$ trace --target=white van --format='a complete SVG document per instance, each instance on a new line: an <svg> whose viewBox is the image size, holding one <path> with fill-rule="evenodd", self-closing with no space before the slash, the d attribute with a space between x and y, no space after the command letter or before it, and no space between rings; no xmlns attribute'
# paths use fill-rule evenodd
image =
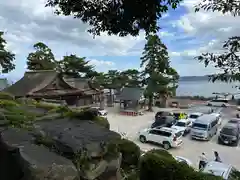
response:
<svg viewBox="0 0 240 180"><path fill-rule="evenodd" d="M206 114L201 116L192 124L191 133L192 140L193 139L210 140L216 133L217 135L218 127L219 127L218 120L217 116L214 114Z"/></svg>
<svg viewBox="0 0 240 180"><path fill-rule="evenodd" d="M228 107L229 105L229 100L227 99L214 99L207 102L208 107L209 106L222 107Z"/></svg>

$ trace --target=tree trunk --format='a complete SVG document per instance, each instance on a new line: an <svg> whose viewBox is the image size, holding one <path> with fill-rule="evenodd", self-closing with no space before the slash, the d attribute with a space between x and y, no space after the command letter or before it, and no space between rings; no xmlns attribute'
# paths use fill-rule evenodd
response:
<svg viewBox="0 0 240 180"><path fill-rule="evenodd" d="M100 96L100 109L104 109L105 108L105 104L104 93L101 93Z"/></svg>
<svg viewBox="0 0 240 180"><path fill-rule="evenodd" d="M162 101L161 105L162 103L161 107L163 108L166 108L168 103L167 104L168 100L167 102L168 98L164 96L160 99L163 99L160 101Z"/></svg>
<svg viewBox="0 0 240 180"><path fill-rule="evenodd" d="M149 97L148 104L148 111L151 111L152 113L153 109L152 107L153 103L153 96L149 96L148 99Z"/></svg>

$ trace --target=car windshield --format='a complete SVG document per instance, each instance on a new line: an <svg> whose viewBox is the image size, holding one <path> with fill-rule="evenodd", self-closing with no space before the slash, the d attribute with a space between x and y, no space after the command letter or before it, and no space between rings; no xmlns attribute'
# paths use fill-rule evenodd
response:
<svg viewBox="0 0 240 180"><path fill-rule="evenodd" d="M192 127L196 129L205 129L203 130L207 129L208 126L206 124L194 123Z"/></svg>
<svg viewBox="0 0 240 180"><path fill-rule="evenodd" d="M175 133L175 136L178 137L182 136L182 132L179 132Z"/></svg>
<svg viewBox="0 0 240 180"><path fill-rule="evenodd" d="M236 135L237 133L236 129L234 128L224 127L226 128L223 128L221 132L222 134L231 135Z"/></svg>
<svg viewBox="0 0 240 180"><path fill-rule="evenodd" d="M213 102L217 102L228 103L228 100L220 99L215 99L211 101Z"/></svg>
<svg viewBox="0 0 240 180"><path fill-rule="evenodd" d="M189 117L189 118L196 119L200 116L193 114L192 113Z"/></svg>
<svg viewBox="0 0 240 180"><path fill-rule="evenodd" d="M178 122L174 125L178 126L183 127L187 126L186 125L186 123L184 122Z"/></svg>

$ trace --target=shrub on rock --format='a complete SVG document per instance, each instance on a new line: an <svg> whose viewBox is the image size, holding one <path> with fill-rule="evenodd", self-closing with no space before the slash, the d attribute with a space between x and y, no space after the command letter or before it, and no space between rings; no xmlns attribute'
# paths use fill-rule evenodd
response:
<svg viewBox="0 0 240 180"><path fill-rule="evenodd" d="M222 180L222 178L221 177L205 174L198 172L194 171L194 169L182 163L177 162L173 157L169 156L165 152L160 153L150 151L145 154L141 159L140 166L140 180L145 180L149 179L154 180L170 180L168 179L175 180L205 180ZM165 157L163 154L165 153Z"/></svg>
<svg viewBox="0 0 240 180"><path fill-rule="evenodd" d="M133 142L129 140L125 139L120 139L118 143L119 150L122 154L122 160L121 167L124 169L136 168L138 166L140 158L140 150L139 146L138 146Z"/></svg>

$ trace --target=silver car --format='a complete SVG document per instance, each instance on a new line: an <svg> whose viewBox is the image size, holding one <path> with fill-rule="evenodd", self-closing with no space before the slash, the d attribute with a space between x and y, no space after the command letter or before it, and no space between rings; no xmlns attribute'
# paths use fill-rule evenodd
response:
<svg viewBox="0 0 240 180"><path fill-rule="evenodd" d="M202 172L207 173L208 173L212 174L216 176L220 176L225 180L234 180L238 179L239 175L240 172L237 169L230 165L219 162L213 161L211 161L207 163L205 167L202 171Z"/></svg>

